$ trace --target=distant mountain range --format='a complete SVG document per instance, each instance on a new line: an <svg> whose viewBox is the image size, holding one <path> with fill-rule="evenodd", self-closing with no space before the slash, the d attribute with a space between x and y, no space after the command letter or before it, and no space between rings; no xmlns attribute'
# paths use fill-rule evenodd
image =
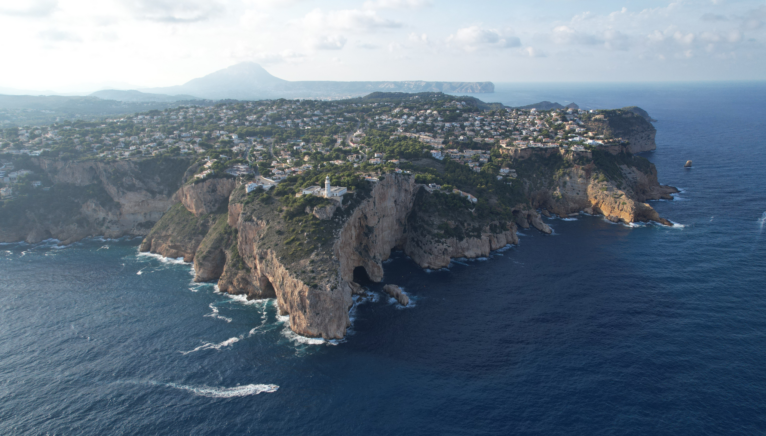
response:
<svg viewBox="0 0 766 436"><path fill-rule="evenodd" d="M442 82L420 81L352 82L320 81L288 81L275 77L257 63L245 62L215 72L200 78L194 79L182 85L160 88L154 88L129 91L109 90L100 91L90 95L101 98L122 101L178 101L196 99L221 100L225 99L248 100L287 98L291 99L304 98L322 99L327 98L346 98L363 96L375 92L405 92L490 93L494 92L494 84L490 82Z"/></svg>

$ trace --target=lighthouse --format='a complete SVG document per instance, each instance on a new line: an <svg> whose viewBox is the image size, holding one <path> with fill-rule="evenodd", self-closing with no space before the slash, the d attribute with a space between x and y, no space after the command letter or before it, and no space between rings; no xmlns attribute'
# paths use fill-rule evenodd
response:
<svg viewBox="0 0 766 436"><path fill-rule="evenodd" d="M331 196L331 184L329 176L330 175L326 176L325 185L325 198L330 198Z"/></svg>

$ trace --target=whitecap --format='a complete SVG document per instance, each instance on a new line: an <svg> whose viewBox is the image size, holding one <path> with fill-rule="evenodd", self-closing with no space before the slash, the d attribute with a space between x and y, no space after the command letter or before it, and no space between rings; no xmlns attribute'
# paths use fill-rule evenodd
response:
<svg viewBox="0 0 766 436"><path fill-rule="evenodd" d="M760 224L760 231L762 234L765 224L766 226L766 212L764 212L761 217L758 221ZM712 217L711 220L712 222Z"/></svg>
<svg viewBox="0 0 766 436"><path fill-rule="evenodd" d="M216 319L220 319L230 323L232 322L232 318L226 317L219 314L219 311L217 307L212 303L210 303L209 306L211 308L212 312L211 314L207 314L203 316L206 317L210 317Z"/></svg>
<svg viewBox="0 0 766 436"><path fill-rule="evenodd" d="M238 337L233 337L226 340L222 342L217 344L206 342L192 350L184 352L185 351L180 351L180 353L186 355L195 352L203 350L207 350L212 349L219 350L224 347L232 346L235 343L242 339L242 335Z"/></svg>
<svg viewBox="0 0 766 436"><path fill-rule="evenodd" d="M245 294L231 294L220 291L219 285L214 285L214 293L219 294L241 304L248 305L260 305L265 303L263 302L269 301L266 299L257 300L249 299Z"/></svg>
<svg viewBox="0 0 766 436"><path fill-rule="evenodd" d="M578 219L576 218L566 217L568 218L561 218L562 221L578 221Z"/></svg>
<svg viewBox="0 0 766 436"><path fill-rule="evenodd" d="M167 264L189 264L189 262L184 262L183 257L175 258L169 258L158 254L147 252L140 252L136 255L139 257L148 257L153 258Z"/></svg>
<svg viewBox="0 0 766 436"><path fill-rule="evenodd" d="M673 224L672 227L672 228L681 229L685 228L687 226L685 225L668 220Z"/></svg>
<svg viewBox="0 0 766 436"><path fill-rule="evenodd" d="M228 388L197 387L172 383L168 383L163 385L170 387L191 392L196 395L213 398L226 398L241 397L260 394L261 393L275 393L280 387L272 384L252 384Z"/></svg>
<svg viewBox="0 0 766 436"><path fill-rule="evenodd" d="M303 336L296 333L291 330L288 324L282 331L283 336L292 342L305 345L322 345L327 342L324 338L315 338Z"/></svg>
<svg viewBox="0 0 766 436"><path fill-rule="evenodd" d="M475 259L478 261L486 261L489 259L486 257L479 257Z"/></svg>

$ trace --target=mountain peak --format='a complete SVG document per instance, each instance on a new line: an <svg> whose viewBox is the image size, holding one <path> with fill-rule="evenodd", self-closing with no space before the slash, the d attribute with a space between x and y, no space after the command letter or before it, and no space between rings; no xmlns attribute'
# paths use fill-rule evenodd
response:
<svg viewBox="0 0 766 436"><path fill-rule="evenodd" d="M285 81L272 75L258 63L252 62L242 62L220 70L216 71L201 78L191 80L187 85L191 85L203 81L215 80L236 81L246 81L249 88L255 84L259 85L266 84L270 84L283 82Z"/></svg>

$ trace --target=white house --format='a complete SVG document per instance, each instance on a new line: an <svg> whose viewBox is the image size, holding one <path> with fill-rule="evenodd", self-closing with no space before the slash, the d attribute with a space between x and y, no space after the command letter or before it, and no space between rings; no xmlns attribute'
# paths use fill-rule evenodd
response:
<svg viewBox="0 0 766 436"><path fill-rule="evenodd" d="M272 187L276 186L278 182L264 177L258 177L255 181L247 184L246 186L247 194L253 191L259 187L263 188L266 191L270 190Z"/></svg>

